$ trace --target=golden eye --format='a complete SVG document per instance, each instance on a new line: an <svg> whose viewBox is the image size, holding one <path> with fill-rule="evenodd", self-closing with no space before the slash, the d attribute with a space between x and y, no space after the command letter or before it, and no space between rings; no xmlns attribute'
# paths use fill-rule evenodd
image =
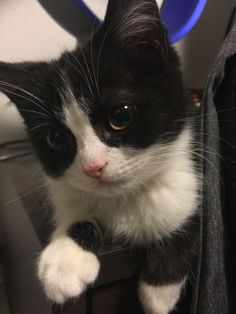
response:
<svg viewBox="0 0 236 314"><path fill-rule="evenodd" d="M130 126L130 125L133 121L135 113L135 108L134 106L126 105L122 105L112 109L109 113L108 117L108 121L111 128L118 131L121 130L123 130Z"/></svg>

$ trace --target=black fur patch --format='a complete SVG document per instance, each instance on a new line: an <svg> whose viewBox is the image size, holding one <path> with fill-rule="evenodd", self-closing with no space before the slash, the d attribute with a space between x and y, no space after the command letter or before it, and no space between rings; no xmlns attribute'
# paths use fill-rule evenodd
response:
<svg viewBox="0 0 236 314"><path fill-rule="evenodd" d="M96 254L98 254L100 249L103 245L103 238L102 231L100 227L96 221L92 221L90 222L83 222L77 223L71 226L70 228L67 232L68 236L74 240L77 243L84 249L92 252Z"/></svg>
<svg viewBox="0 0 236 314"><path fill-rule="evenodd" d="M64 123L62 116L62 99L61 94L65 87L62 79L57 69L58 64L53 62L49 64L44 62L34 63L8 64L0 62L0 91L4 92L16 105L20 113L24 119L29 136L38 156L42 163L46 171L49 175L56 176L60 175L70 165L73 160L77 150L75 138L71 132ZM66 150L58 152L50 147L47 142L47 135L51 129L60 128L66 134L67 144Z"/></svg>
<svg viewBox="0 0 236 314"><path fill-rule="evenodd" d="M181 282L186 276L193 279L194 262L199 251L200 223L200 216L193 216L181 229L181 230L166 238L159 244L155 244L144 253L146 256L141 276L142 280L151 285L162 285Z"/></svg>

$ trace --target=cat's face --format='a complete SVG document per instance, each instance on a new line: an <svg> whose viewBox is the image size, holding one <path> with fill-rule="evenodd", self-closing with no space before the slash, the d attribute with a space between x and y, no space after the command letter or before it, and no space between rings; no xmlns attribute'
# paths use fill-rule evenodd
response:
<svg viewBox="0 0 236 314"><path fill-rule="evenodd" d="M71 188L107 195L133 192L155 174L160 174L165 168L170 166L172 151L175 149L184 126L184 118L188 109L185 101L177 56L168 43L165 30L159 20L159 15L155 1L114 0L109 3L107 15L104 23L86 46L71 53L63 55L60 60L49 63L0 64L0 88L17 106L25 121L30 137L38 155L48 175L63 182Z"/></svg>

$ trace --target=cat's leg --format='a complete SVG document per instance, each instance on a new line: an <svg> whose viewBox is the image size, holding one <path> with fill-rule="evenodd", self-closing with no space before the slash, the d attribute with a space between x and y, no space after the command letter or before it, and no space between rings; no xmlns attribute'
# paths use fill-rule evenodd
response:
<svg viewBox="0 0 236 314"><path fill-rule="evenodd" d="M147 251L146 259L144 264L139 287L139 296L144 308L145 314L169 314L176 307L188 278L193 272L193 267L196 256L197 256L199 239L199 217L194 217L188 221L182 229L166 239L162 241L160 245L155 245Z"/></svg>
<svg viewBox="0 0 236 314"><path fill-rule="evenodd" d="M98 258L96 254L101 246L102 244L102 233L96 221L90 221L88 222L82 222L74 224L66 228L59 228L55 231L51 241L41 254L38 264L38 275L48 298L53 301L59 303L64 303L68 298L77 297L85 290L87 286L93 283L96 279L99 273L100 265Z"/></svg>
<svg viewBox="0 0 236 314"><path fill-rule="evenodd" d="M155 285L149 284L144 281L140 282L139 292L142 303L146 314L167 314L171 312L174 308L180 297L185 280L177 283L173 283L160 285Z"/></svg>

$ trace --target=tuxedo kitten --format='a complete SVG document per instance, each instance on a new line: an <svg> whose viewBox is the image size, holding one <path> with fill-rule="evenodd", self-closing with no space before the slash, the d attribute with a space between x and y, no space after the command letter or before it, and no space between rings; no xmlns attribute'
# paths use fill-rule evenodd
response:
<svg viewBox="0 0 236 314"><path fill-rule="evenodd" d="M104 22L86 45L82 49L78 47L73 53L66 53L58 60L50 62L12 64L0 63L0 88L16 105L23 118L33 145L46 173L46 182L55 212L56 228L49 244L42 252L38 265L38 275L49 299L61 303L72 297L77 297L98 277L100 266L98 250L102 246L104 234L114 239L121 239L130 246L143 249L146 253L140 275L139 294L145 313L166 314L173 310L190 275L198 244L199 190L199 171L196 164L195 151L196 144L193 106L188 101L185 94L177 55L168 40L166 31L160 20L158 8L155 0L110 0Z"/></svg>

